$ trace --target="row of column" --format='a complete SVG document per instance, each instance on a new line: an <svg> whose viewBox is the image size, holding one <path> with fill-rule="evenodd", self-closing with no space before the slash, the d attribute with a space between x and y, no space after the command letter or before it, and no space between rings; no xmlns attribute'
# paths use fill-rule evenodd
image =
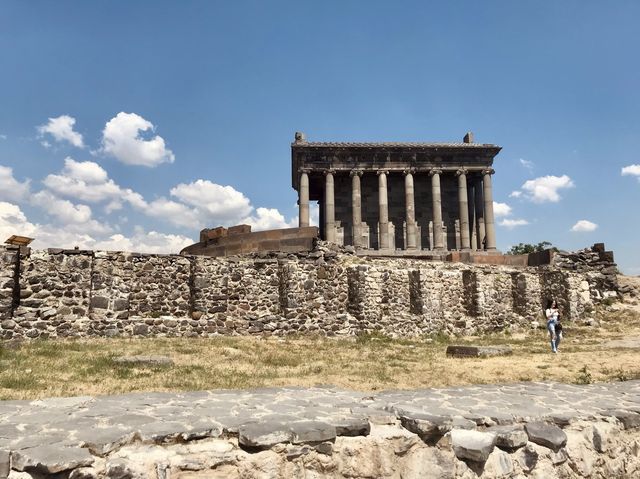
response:
<svg viewBox="0 0 640 479"><path fill-rule="evenodd" d="M461 249L466 250L473 248L495 250L496 246L491 177L493 169L482 170L482 190L477 181L474 185L474 223L479 226L470 225L467 183L467 169L460 169L456 172L458 179L459 217ZM418 244L417 231L415 216L414 170L404 170L407 238L406 249L416 249ZM442 226L442 206L440 180L441 169L433 169L428 172L431 178L434 243L434 249L439 250L445 249ZM379 199L379 249L389 249L390 245L387 182L387 170L379 170L378 175ZM335 243L335 200L333 171L328 169L325 173L324 217L325 225L325 240ZM352 218L354 246L359 247L362 236L361 227L362 222L361 211L361 170L352 170L350 174L352 181ZM309 179L307 170L302 170L300 178L299 201L299 227L309 226Z"/></svg>

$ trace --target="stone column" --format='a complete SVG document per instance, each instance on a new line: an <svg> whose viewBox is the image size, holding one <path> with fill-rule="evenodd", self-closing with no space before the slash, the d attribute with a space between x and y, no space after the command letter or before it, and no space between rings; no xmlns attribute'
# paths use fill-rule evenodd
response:
<svg viewBox="0 0 640 479"><path fill-rule="evenodd" d="M416 249L417 247L416 231L415 212L415 202L414 185L413 170L404 170L405 178L405 192L406 214L407 242L404 249Z"/></svg>
<svg viewBox="0 0 640 479"><path fill-rule="evenodd" d="M477 236L477 224L476 219L475 196L475 187L474 178L475 177L471 176L468 186L469 219L470 239L470 247L472 251L476 251L478 247Z"/></svg>
<svg viewBox="0 0 640 479"><path fill-rule="evenodd" d="M352 170L350 174L352 178L352 222L353 242L353 246L357 248L361 246L362 234L362 230L361 225L362 221L361 212L361 183L360 178L362 174L362 171L356 170Z"/></svg>
<svg viewBox="0 0 640 479"><path fill-rule="evenodd" d="M383 170L378 171L379 185L379 249L388 249L390 246L389 230L388 207L387 182L387 171Z"/></svg>
<svg viewBox="0 0 640 479"><path fill-rule="evenodd" d="M300 174L299 193L299 227L309 227L309 185L308 170L302 170Z"/></svg>
<svg viewBox="0 0 640 479"><path fill-rule="evenodd" d="M486 247L487 250L496 250L496 242L494 218L493 207L491 175L495 172L493 169L485 169L483 172L483 183L485 223Z"/></svg>
<svg viewBox="0 0 640 479"><path fill-rule="evenodd" d="M431 177L432 195L433 224L434 242L434 249L439 250L444 249L442 229L442 204L441 200L440 177L442 170L438 169L432 169L429 173Z"/></svg>
<svg viewBox="0 0 640 479"><path fill-rule="evenodd" d="M483 191L482 178L478 176L475 180L474 194L475 192L475 206L477 230L477 250L484 250L485 248L484 244L485 240L485 224L484 217L485 219L483 204L484 204L483 197Z"/></svg>
<svg viewBox="0 0 640 479"><path fill-rule="evenodd" d="M324 217L325 223L325 239L329 242L336 242L335 221L335 210L334 187L334 178L332 169L325 171L325 213Z"/></svg>
<svg viewBox="0 0 640 479"><path fill-rule="evenodd" d="M465 169L459 169L456 173L458 177L458 188L459 210L460 236L461 249L466 250L470 249L469 227L468 206L466 171Z"/></svg>

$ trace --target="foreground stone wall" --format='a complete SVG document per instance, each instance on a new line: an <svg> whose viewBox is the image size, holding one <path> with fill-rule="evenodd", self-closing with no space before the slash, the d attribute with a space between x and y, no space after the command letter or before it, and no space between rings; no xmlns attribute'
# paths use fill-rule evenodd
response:
<svg viewBox="0 0 640 479"><path fill-rule="evenodd" d="M0 250L0 336L5 339L46 337L135 335L206 336L221 334L293 334L350 335L377 330L393 336L413 336L440 332L470 334L531 326L542 319L543 304L552 296L558 300L565 319L578 320L586 319L598 298L607 297L601 272L590 270L570 270L552 265L534 268L435 262L413 259L359 257L330 250L322 245L311 253L289 254L284 253L222 258L191 256L59 250L20 255L17 250L6 247Z"/></svg>
<svg viewBox="0 0 640 479"><path fill-rule="evenodd" d="M545 383L526 383L380 392L354 392L331 387L311 388L267 388L258 390L131 393L119 396L79 397L7 402L0 411L4 434L0 434L0 479L185 479L344 478L359 479L486 478L638 478L640 473L640 381L629 381L606 384L576 385Z"/></svg>

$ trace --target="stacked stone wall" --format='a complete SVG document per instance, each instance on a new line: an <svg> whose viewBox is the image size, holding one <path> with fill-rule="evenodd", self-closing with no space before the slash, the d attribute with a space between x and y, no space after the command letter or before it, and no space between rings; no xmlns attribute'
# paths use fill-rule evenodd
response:
<svg viewBox="0 0 640 479"><path fill-rule="evenodd" d="M327 335L350 335L375 331L394 336L416 336L435 333L470 334L528 327L540 320L545 301L552 297L558 300L566 320L584 320L593 309L594 287L601 283L593 280L592 272L570 271L549 266L533 268L434 262L399 258L364 258L336 252L322 247L314 252L295 255L279 254L220 258L104 252L51 250L20 257L16 249L0 249L0 338L20 338L87 336L200 336L249 334L270 335L310 334Z"/></svg>

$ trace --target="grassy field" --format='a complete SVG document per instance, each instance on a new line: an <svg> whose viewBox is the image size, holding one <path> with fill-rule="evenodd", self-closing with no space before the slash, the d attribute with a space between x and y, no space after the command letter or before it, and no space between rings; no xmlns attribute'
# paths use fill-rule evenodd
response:
<svg viewBox="0 0 640 479"><path fill-rule="evenodd" d="M294 339L226 337L211 339L172 338L150 339L102 339L63 341L34 341L0 349L0 399L27 399L57 396L87 395L159 390L171 391L294 385L305 386L328 384L364 391L374 391L392 388L418 388L481 383L548 380L576 383L623 380L640 378L640 314L634 309L618 308L599 314L601 328L565 324L566 337L558 355L550 353L546 330L540 330L514 335L501 334L472 338L454 338L436 337L417 340L394 340L378 335L368 335L347 339L299 338ZM482 359L452 359L444 355L448 343L509 344L514 350L513 356ZM146 367L118 365L113 361L118 355L159 354L171 357L175 364L167 367ZM639 349L627 349L607 345L608 340L637 338Z"/></svg>

